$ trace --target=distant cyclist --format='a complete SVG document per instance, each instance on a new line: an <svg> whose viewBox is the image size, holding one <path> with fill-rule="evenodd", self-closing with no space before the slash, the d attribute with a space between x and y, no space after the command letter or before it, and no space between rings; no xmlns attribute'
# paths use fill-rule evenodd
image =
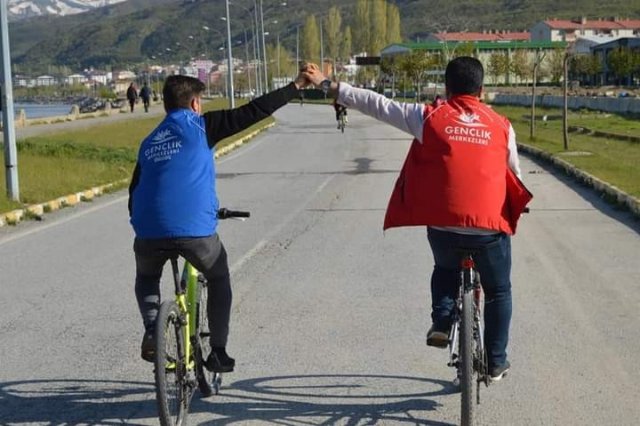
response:
<svg viewBox="0 0 640 426"><path fill-rule="evenodd" d="M431 279L432 325L427 334L427 345L446 348L458 286L457 282L459 261L456 247L475 247L479 252L475 257L485 295L485 337L490 375L493 381L501 379L510 367L506 352L512 311L511 280L511 243L510 236L514 234L519 217L531 196L519 179L520 171L515 134L509 121L481 102L484 73L483 65L474 57L458 57L448 63L445 72L446 102L439 106L397 102L375 92L328 80L315 64L307 64L305 75L317 88L325 88L340 103L391 125L413 136L413 141L388 205L383 228L406 226L425 226L435 263Z"/></svg>
<svg viewBox="0 0 640 426"><path fill-rule="evenodd" d="M334 101L333 105L336 114L337 128L340 129L341 125L340 121L341 117L345 117L344 118L345 125L347 122L347 107L338 103Z"/></svg>

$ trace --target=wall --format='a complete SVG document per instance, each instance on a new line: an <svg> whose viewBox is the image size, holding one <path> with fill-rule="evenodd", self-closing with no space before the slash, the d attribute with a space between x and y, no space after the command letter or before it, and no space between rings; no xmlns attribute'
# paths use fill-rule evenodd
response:
<svg viewBox="0 0 640 426"><path fill-rule="evenodd" d="M640 114L640 98L636 98L628 97L624 98L604 97L595 97L575 96L568 99L568 107L571 109L581 109L583 108L607 112L622 113L633 113ZM511 95L491 93L486 93L485 100L490 103L509 105L516 105L527 106L531 105L531 95ZM536 106L545 106L550 107L563 108L563 96L540 95L536 97Z"/></svg>

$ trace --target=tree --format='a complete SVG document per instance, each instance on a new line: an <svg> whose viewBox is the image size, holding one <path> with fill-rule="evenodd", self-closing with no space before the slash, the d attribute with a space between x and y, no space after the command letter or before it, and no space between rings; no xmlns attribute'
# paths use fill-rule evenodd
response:
<svg viewBox="0 0 640 426"><path fill-rule="evenodd" d="M309 15L306 19L301 38L301 57L304 60L314 62L320 64L320 44L318 24L314 15Z"/></svg>
<svg viewBox="0 0 640 426"><path fill-rule="evenodd" d="M457 44L453 50L450 60L456 57L467 56L474 56L475 52L475 47L474 43L470 42L462 42Z"/></svg>
<svg viewBox="0 0 640 426"><path fill-rule="evenodd" d="M609 66L616 77L617 77L619 85L626 78L629 85L631 79L631 75L634 70L636 65L634 56L630 49L624 48L616 48L608 54L607 58Z"/></svg>
<svg viewBox="0 0 640 426"><path fill-rule="evenodd" d="M422 81L425 71L435 68L435 61L423 51L418 51L416 50L407 55L403 55L400 60L399 69L407 75L411 80L416 90L416 98L418 101Z"/></svg>
<svg viewBox="0 0 640 426"><path fill-rule="evenodd" d="M358 29L353 35L353 47L356 53L365 52L369 46L369 28L370 24L369 13L369 4L368 0L357 0L354 22L354 27Z"/></svg>
<svg viewBox="0 0 640 426"><path fill-rule="evenodd" d="M526 51L522 49L517 49L513 55L511 63L511 70L518 79L518 82L522 82L522 80L529 76L531 69L528 56Z"/></svg>
<svg viewBox="0 0 640 426"><path fill-rule="evenodd" d="M389 3L387 6L387 24L386 41L386 45L397 43L401 43L402 41L400 26L401 26L400 16L399 9L396 5Z"/></svg>
<svg viewBox="0 0 640 426"><path fill-rule="evenodd" d="M546 56L546 52L542 53L540 50L536 50L533 63L532 74L532 88L531 105L530 128L530 139L533 139L535 134L535 118L536 96L536 88L538 77L538 73L541 64Z"/></svg>
<svg viewBox="0 0 640 426"><path fill-rule="evenodd" d="M395 93L396 79L401 71L400 62L401 64L401 59L396 56L389 57L385 57L381 60L380 67L382 73L391 78L392 88L392 97L395 97Z"/></svg>
<svg viewBox="0 0 640 426"><path fill-rule="evenodd" d="M347 26L344 31L343 36L342 42L340 46L340 53L339 57L344 61L348 61L351 56L352 50L352 36L351 27Z"/></svg>
<svg viewBox="0 0 640 426"><path fill-rule="evenodd" d="M499 52L495 52L490 56L488 69L489 73L493 78L495 84L497 84L500 76L506 75L508 73L509 63L507 55L503 53Z"/></svg>
<svg viewBox="0 0 640 426"><path fill-rule="evenodd" d="M588 83L592 84L595 76L601 71L601 63L596 55L582 54L580 55L576 55L571 58L570 65L570 73L581 80L588 79Z"/></svg>
<svg viewBox="0 0 640 426"><path fill-rule="evenodd" d="M295 63L295 59L291 53L281 45L273 44L269 44L266 46L267 52L267 57L269 61L269 65L268 69L269 73L268 77L270 81L275 78L290 77L295 75L297 68Z"/></svg>
<svg viewBox="0 0 640 426"><path fill-rule="evenodd" d="M565 55L565 50L561 48L553 50L549 59L547 63L547 70L551 77L552 83L559 83L562 77L563 73L563 66Z"/></svg>
<svg viewBox="0 0 640 426"><path fill-rule="evenodd" d="M327 51L328 57L334 60L339 56L339 54L342 20L341 15L339 10L335 5L329 9L328 14L324 21L324 32L323 36Z"/></svg>
<svg viewBox="0 0 640 426"><path fill-rule="evenodd" d="M371 23L370 30L368 54L374 56L378 56L380 52L385 46L387 38L386 34L387 26L387 5L386 0L371 0L371 9L370 13L371 17L370 22Z"/></svg>

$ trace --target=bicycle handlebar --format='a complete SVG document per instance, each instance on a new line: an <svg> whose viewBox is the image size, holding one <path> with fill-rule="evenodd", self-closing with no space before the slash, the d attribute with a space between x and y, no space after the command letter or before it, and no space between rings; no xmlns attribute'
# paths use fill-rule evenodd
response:
<svg viewBox="0 0 640 426"><path fill-rule="evenodd" d="M246 211L238 211L230 210L226 208L220 208L217 213L218 219L224 220L222 219L237 218L246 218L250 217L250 212Z"/></svg>

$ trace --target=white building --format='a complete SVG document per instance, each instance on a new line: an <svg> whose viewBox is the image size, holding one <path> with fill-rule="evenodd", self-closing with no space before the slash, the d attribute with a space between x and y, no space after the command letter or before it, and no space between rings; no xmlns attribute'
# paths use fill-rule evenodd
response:
<svg viewBox="0 0 640 426"><path fill-rule="evenodd" d="M64 78L64 83L68 85L77 85L86 83L88 80L86 76L82 74L73 74Z"/></svg>
<svg viewBox="0 0 640 426"><path fill-rule="evenodd" d="M57 82L55 78L56 77L45 75L41 76L40 76L35 79L35 85L39 87L44 86L52 86L58 83Z"/></svg>
<svg viewBox="0 0 640 426"><path fill-rule="evenodd" d="M623 19L615 18L607 20L603 19L593 20L588 20L584 17L576 20L564 20L554 19L542 21L534 25L530 31L532 41L562 41L571 42L576 41L578 37L593 36L628 37L635 37L640 36L640 20Z"/></svg>

